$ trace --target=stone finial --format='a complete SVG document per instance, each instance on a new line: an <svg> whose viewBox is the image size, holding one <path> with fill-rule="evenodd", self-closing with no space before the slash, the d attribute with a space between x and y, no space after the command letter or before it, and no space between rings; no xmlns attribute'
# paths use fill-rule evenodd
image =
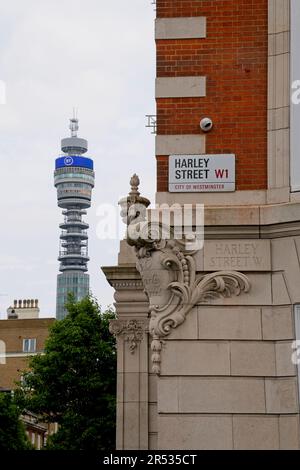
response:
<svg viewBox="0 0 300 470"><path fill-rule="evenodd" d="M122 198L119 202L121 209L121 214L122 220L128 227L135 219L139 218L140 221L145 220L146 216L146 208L150 205L150 201L146 198L140 196L139 188L140 180L137 174L135 174L131 177L130 182L131 190L127 197Z"/></svg>
<svg viewBox="0 0 300 470"><path fill-rule="evenodd" d="M135 174L131 177L130 181L131 189L130 195L135 196L133 195L139 196L140 194L138 190L138 188L140 184L140 180L137 174Z"/></svg>
<svg viewBox="0 0 300 470"><path fill-rule="evenodd" d="M138 191L140 183L139 175L135 174L131 177L130 182L131 190L128 195L127 200L129 199L131 205L135 204L139 204L143 206L146 208L150 205L150 201L146 198L140 196L140 192Z"/></svg>

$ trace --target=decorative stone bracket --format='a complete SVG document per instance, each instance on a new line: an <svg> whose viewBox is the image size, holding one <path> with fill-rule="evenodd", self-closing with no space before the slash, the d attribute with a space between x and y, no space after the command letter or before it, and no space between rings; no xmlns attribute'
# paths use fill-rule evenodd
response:
<svg viewBox="0 0 300 470"><path fill-rule="evenodd" d="M191 240L190 235L188 240L164 239L163 234L168 232L159 222L154 226L146 221L144 216L149 203L147 199L141 197L138 191L139 179L135 174L131 180L132 189L129 197L121 200L122 214L123 220L127 222L127 241L130 245L135 247L137 258L137 268L140 273L144 287L149 299L149 311L150 315L149 332L153 338L151 343L153 372L160 374L161 352L163 339L170 334L172 330L184 322L187 315L196 304L204 303L218 297L229 297L250 291L250 282L244 274L234 271L224 271L203 275L196 275L195 251L188 250Z"/></svg>
<svg viewBox="0 0 300 470"><path fill-rule="evenodd" d="M141 341L143 337L144 332L148 332L148 328L149 322L142 321L133 319L129 320L111 320L109 328L110 332L116 336L121 335L124 337L125 342L127 342L129 346L129 349L132 354L134 353L138 345Z"/></svg>

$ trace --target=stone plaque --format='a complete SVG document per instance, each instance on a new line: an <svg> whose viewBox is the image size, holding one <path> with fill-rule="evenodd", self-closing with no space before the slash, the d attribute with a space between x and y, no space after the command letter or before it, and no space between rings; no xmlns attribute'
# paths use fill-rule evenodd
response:
<svg viewBox="0 0 300 470"><path fill-rule="evenodd" d="M204 241L204 271L234 270L237 271L271 271L270 241L268 240L228 240Z"/></svg>

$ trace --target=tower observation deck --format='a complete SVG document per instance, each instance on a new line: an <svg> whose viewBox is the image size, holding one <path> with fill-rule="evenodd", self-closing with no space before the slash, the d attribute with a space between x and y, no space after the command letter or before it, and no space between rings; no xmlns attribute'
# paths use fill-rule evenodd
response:
<svg viewBox="0 0 300 470"><path fill-rule="evenodd" d="M88 253L88 239L87 230L89 226L81 217L86 214L86 209L91 206L91 199L94 182L93 160L84 156L88 149L88 141L77 136L78 128L78 119L74 117L70 121L71 137L62 139L61 144L62 155L55 161L54 184L57 189L57 196L58 206L63 209L64 222L60 224L61 231L60 240L60 250L58 259L60 263L57 285L56 317L61 320L66 315L65 304L69 293L73 293L76 300L80 300L89 293L89 278L87 264L89 260Z"/></svg>

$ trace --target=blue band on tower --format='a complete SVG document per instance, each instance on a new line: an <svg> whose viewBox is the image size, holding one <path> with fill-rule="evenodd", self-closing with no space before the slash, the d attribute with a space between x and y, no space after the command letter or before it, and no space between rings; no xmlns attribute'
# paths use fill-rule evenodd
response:
<svg viewBox="0 0 300 470"><path fill-rule="evenodd" d="M78 167L87 168L91 170L95 169L94 168L93 164L93 160L89 158L77 156L72 156L68 155L66 156L57 158L55 162L55 169L57 169L67 167Z"/></svg>

